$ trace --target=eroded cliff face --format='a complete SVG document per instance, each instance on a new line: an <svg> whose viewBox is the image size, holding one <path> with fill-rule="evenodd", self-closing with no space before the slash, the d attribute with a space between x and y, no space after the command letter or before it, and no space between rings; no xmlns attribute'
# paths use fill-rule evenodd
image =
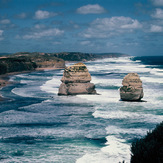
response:
<svg viewBox="0 0 163 163"><path fill-rule="evenodd" d="M49 55L44 53L35 53L21 52L23 53L18 53L11 55L0 57L0 88L6 86L8 83L7 79L3 79L2 75L10 73L20 73L26 71L28 71L41 70L46 68L51 69L61 68L65 68L65 61L54 56ZM1 98L1 94L0 96Z"/></svg>
<svg viewBox="0 0 163 163"><path fill-rule="evenodd" d="M85 64L81 63L77 63L77 64L72 65L74 66L70 66L66 68L65 69L63 76L61 80L62 82L67 83L86 83L91 81L91 76L87 69Z"/></svg>
<svg viewBox="0 0 163 163"><path fill-rule="evenodd" d="M0 75L12 72L30 71L32 71L36 69L37 68L65 68L65 61L61 59L55 57L44 53L28 53L22 52L24 53L17 53L13 55L5 56L7 57L0 58Z"/></svg>
<svg viewBox="0 0 163 163"><path fill-rule="evenodd" d="M14 58L4 58L0 59L0 75L3 74L9 73L12 72L30 71L34 70L37 66L37 65L28 58L20 58L16 57Z"/></svg>
<svg viewBox="0 0 163 163"><path fill-rule="evenodd" d="M125 76L122 82L123 87L120 88L120 96L122 100L127 101L138 101L142 99L144 94L143 91L142 82L139 77L137 73L129 73L129 74Z"/></svg>
<svg viewBox="0 0 163 163"><path fill-rule="evenodd" d="M48 53L33 52L33 53L26 52L22 52L20 53L16 53L12 56L18 57L22 57L29 58L32 62L36 63L37 68L65 68L65 61L62 59L55 57L55 56Z"/></svg>
<svg viewBox="0 0 163 163"><path fill-rule="evenodd" d="M75 64L66 68L65 68L62 79L61 78L62 84L60 86L58 93L58 95L69 95L86 94L96 94L95 85L92 83L90 83L91 79L91 76L85 64L81 63L76 63L78 64Z"/></svg>

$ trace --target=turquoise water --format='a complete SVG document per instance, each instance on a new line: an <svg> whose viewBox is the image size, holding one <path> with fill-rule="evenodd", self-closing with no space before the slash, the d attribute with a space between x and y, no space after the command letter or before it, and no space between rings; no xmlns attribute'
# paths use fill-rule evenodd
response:
<svg viewBox="0 0 163 163"><path fill-rule="evenodd" d="M140 60L134 60L128 56L123 58L113 58L87 62L85 63L92 77L92 81L96 86L96 90L101 95L95 95L61 96L57 96L58 89L60 84L60 80L63 74L63 70L54 70L35 72L11 76L9 80L14 82L1 90L3 96L9 98L9 101L0 102L0 162L21 162L38 163L42 162L67 163L117 163L124 160L130 163L130 148L131 142L146 135L147 131L151 130L159 123L163 120L163 70L157 65L148 65ZM130 72L137 72L142 79L144 91L144 99L148 102L126 102L120 101L118 88L120 88L123 77Z"/></svg>

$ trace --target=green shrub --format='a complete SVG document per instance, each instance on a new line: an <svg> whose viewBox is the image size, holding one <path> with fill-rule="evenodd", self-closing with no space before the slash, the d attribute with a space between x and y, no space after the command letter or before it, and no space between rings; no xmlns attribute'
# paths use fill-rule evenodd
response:
<svg viewBox="0 0 163 163"><path fill-rule="evenodd" d="M156 126L156 127L152 132L148 132L146 136L143 138L142 139L138 139L137 141L132 143L131 148L131 163L163 163L163 122Z"/></svg>
<svg viewBox="0 0 163 163"><path fill-rule="evenodd" d="M0 59L0 75L3 74L13 72L28 71L34 70L37 66L35 62L33 62L27 57L17 57L13 58L6 58Z"/></svg>

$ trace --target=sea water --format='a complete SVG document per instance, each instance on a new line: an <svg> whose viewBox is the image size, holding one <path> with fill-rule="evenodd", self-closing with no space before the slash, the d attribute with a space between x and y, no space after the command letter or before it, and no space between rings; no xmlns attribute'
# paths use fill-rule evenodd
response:
<svg viewBox="0 0 163 163"><path fill-rule="evenodd" d="M137 139L145 136L148 131L154 129L156 125L163 120L163 65L159 64L155 65L153 64L149 65L139 58L139 60L133 57L124 57L122 58L109 58L101 60L91 61L85 63L92 77L92 83L94 83L97 91L100 95L57 96L58 89L61 83L60 80L63 74L63 70L49 70L29 73L16 75L10 77L11 84L1 90L2 95L9 99L0 103L0 162L9 163L43 163L45 162L56 163L118 163L124 161L130 163L130 151L131 143ZM148 102L126 102L120 101L119 89L122 85L122 80L129 72L137 72L143 82L144 96L143 100Z"/></svg>

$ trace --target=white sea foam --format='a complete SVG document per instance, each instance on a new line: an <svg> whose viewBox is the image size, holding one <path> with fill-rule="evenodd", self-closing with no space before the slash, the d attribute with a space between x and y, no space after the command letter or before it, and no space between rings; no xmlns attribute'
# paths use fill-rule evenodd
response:
<svg viewBox="0 0 163 163"><path fill-rule="evenodd" d="M107 162L113 163L112 160L111 156L109 159L109 155L106 154L102 152L95 153L91 153L91 152L86 154L80 158L76 160L76 163L109 163Z"/></svg>
<svg viewBox="0 0 163 163"><path fill-rule="evenodd" d="M121 70L121 73L127 73L131 72L140 73L145 73L146 71L146 73L151 71L151 68L146 68L144 65L132 63L132 64L119 65L119 63L116 67L116 68Z"/></svg>
<svg viewBox="0 0 163 163"><path fill-rule="evenodd" d="M130 144L126 143L126 141L127 140L118 138L114 135L119 135L120 133L127 134L125 133L132 134L145 135L147 131L147 129L140 129L142 128L134 129L136 128L126 129L118 128L115 126L109 126L106 128L107 134L109 134L110 135L106 137L107 141L106 143L106 147L103 147L100 152L94 153L88 153L86 154L82 157L77 160L76 163L102 163L115 163L122 162L123 160L127 163L131 162L130 161Z"/></svg>
<svg viewBox="0 0 163 163"><path fill-rule="evenodd" d="M107 161L111 163L115 163L122 162L124 159L126 163L129 163L130 161L130 145L126 143L127 142L123 139L119 139L114 136L110 135L112 136L107 136L107 141L106 145L108 146L102 148L101 151L108 154L109 155L111 155L111 158Z"/></svg>
<svg viewBox="0 0 163 163"><path fill-rule="evenodd" d="M84 100L90 101L94 103L105 103L118 102L119 100L119 94L118 90L109 90L111 91L107 90L101 89L96 89L97 93L99 93L99 95L78 95L76 96L81 98L82 99L86 99Z"/></svg>
<svg viewBox="0 0 163 163"><path fill-rule="evenodd" d="M141 79L143 82L154 83L158 83L163 84L163 78L153 77L141 77Z"/></svg>
<svg viewBox="0 0 163 163"><path fill-rule="evenodd" d="M159 76L163 76L163 69L160 69L154 68L149 72L152 74Z"/></svg>
<svg viewBox="0 0 163 163"><path fill-rule="evenodd" d="M41 90L46 92L51 93L57 94L58 93L58 89L61 83L60 80L60 76L55 76L55 77L50 80L49 80L44 84L41 86L40 85Z"/></svg>
<svg viewBox="0 0 163 163"><path fill-rule="evenodd" d="M11 90L11 92L17 95L24 97L35 97L35 92L36 88L34 85L33 87L27 88L15 88Z"/></svg>
<svg viewBox="0 0 163 163"><path fill-rule="evenodd" d="M141 62L141 60L137 60L134 62Z"/></svg>
<svg viewBox="0 0 163 163"><path fill-rule="evenodd" d="M163 119L163 115L146 114L140 112L140 113L131 112L119 111L103 111L99 110L101 111L96 110L93 114L93 115L95 118L99 118L100 116L100 118L109 119L124 119L129 120L133 122L145 122L156 123L160 123L162 120Z"/></svg>
<svg viewBox="0 0 163 163"><path fill-rule="evenodd" d="M118 136L120 134L131 134L143 136L147 133L148 129L144 128L120 128L116 126L110 125L107 127L106 128L106 133L110 135L114 134L112 135L117 135Z"/></svg>
<svg viewBox="0 0 163 163"><path fill-rule="evenodd" d="M34 82L33 80L21 80L20 83L22 84L26 84Z"/></svg>
<svg viewBox="0 0 163 163"><path fill-rule="evenodd" d="M13 82L15 80L15 76L11 76L9 80L11 82Z"/></svg>
<svg viewBox="0 0 163 163"><path fill-rule="evenodd" d="M133 57L120 57L116 58L107 58L94 61L89 61L94 63L99 62L101 63L106 62L111 62L124 63L130 63L135 62L130 59Z"/></svg>
<svg viewBox="0 0 163 163"><path fill-rule="evenodd" d="M122 162L124 159L126 163L129 163L130 157L130 145L126 143L124 139L119 139L114 136L107 136L107 141L106 145L108 146L102 148L101 151L95 153L91 153L91 152L86 154L82 157L77 160L76 163L108 163L115 163Z"/></svg>
<svg viewBox="0 0 163 163"><path fill-rule="evenodd" d="M103 79L102 77L102 79L99 77L94 77L93 75L92 80L91 82L95 84L102 84L106 86L106 85L111 86L109 85L116 86L120 87L121 85L122 80L120 79L110 79L109 77L106 79L107 78Z"/></svg>
<svg viewBox="0 0 163 163"><path fill-rule="evenodd" d="M19 74L14 76L17 76L15 77L23 78L27 76L27 74ZM29 75L28 74L28 76L29 76Z"/></svg>
<svg viewBox="0 0 163 163"><path fill-rule="evenodd" d="M102 70L102 73L109 71L109 72L120 73L128 73L132 72L139 73L148 73L153 69L149 68L145 67L147 66L140 64L142 63L137 63L133 61L128 61L130 62L123 62L117 63L119 62L114 63L110 63L104 62L102 66L102 64L90 65L88 65L87 68L89 69L90 73L93 72L97 72L101 73Z"/></svg>

